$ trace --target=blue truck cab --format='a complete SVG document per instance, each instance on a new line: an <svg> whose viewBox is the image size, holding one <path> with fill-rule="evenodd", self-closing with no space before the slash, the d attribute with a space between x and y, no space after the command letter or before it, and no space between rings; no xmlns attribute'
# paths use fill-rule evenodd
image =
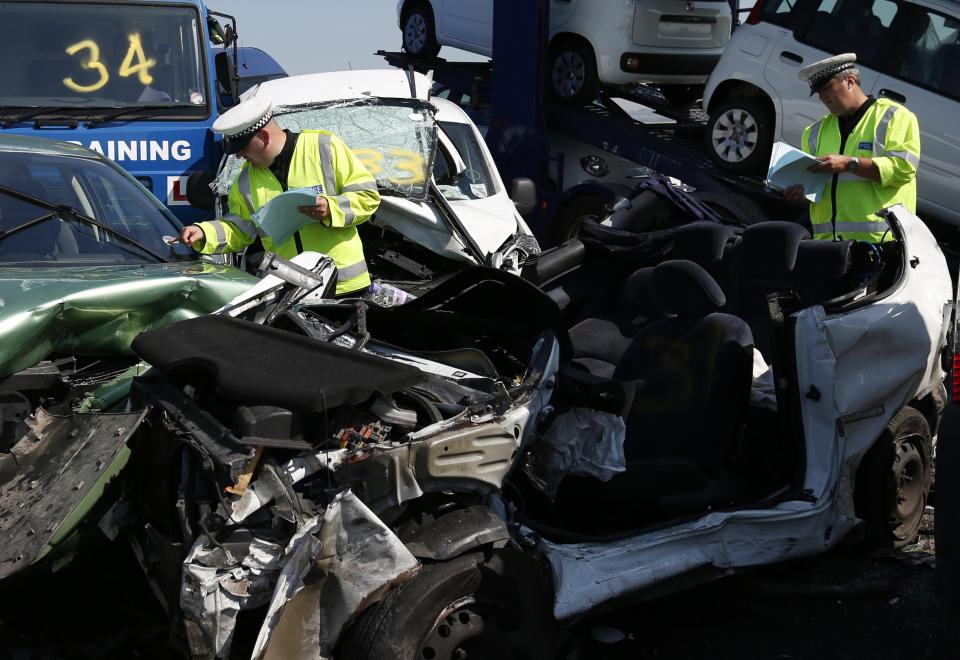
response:
<svg viewBox="0 0 960 660"><path fill-rule="evenodd" d="M232 17L209 11L202 0L97 0L67 1L1 0L0 5L0 56L5 65L0 68L0 133L26 134L76 143L99 152L126 169L187 224L205 218L208 214L190 206L186 196L186 178L194 171L216 171L222 154L220 139L210 128L219 113L237 101L239 78L236 73L236 26ZM217 18L226 19L224 28Z"/></svg>

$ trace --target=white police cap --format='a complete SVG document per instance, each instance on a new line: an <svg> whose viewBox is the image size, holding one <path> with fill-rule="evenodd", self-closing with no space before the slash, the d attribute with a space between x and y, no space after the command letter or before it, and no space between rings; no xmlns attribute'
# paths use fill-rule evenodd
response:
<svg viewBox="0 0 960 660"><path fill-rule="evenodd" d="M800 70L797 76L810 85L810 96L818 92L837 74L856 67L856 53L845 53L833 56L814 63Z"/></svg>
<svg viewBox="0 0 960 660"><path fill-rule="evenodd" d="M271 98L258 96L243 101L219 116L213 125L213 130L224 135L226 153L231 154L235 153L246 146L255 134L269 122L273 115Z"/></svg>

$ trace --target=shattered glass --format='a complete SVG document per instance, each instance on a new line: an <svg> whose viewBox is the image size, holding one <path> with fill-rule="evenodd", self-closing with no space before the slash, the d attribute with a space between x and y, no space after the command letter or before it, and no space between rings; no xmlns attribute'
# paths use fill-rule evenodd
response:
<svg viewBox="0 0 960 660"><path fill-rule="evenodd" d="M330 131L346 143L375 178L381 193L394 194L420 201L427 198L429 176L436 152L437 128L434 118L435 109L429 104L415 99L393 99L389 100L370 98L305 107L276 109L275 120L280 127L296 132L321 129ZM217 194L226 195L242 164L242 159L230 156L211 187Z"/></svg>

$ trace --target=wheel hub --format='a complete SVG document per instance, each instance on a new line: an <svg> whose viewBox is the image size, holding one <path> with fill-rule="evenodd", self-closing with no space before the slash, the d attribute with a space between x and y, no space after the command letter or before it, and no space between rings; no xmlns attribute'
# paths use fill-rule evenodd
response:
<svg viewBox="0 0 960 660"><path fill-rule="evenodd" d="M421 648L417 658L424 660L461 660L498 658L505 659L513 657L506 632L501 623L500 615L495 608L478 602L471 596L456 602L444 609Z"/></svg>
<svg viewBox="0 0 960 660"><path fill-rule="evenodd" d="M904 539L913 532L923 514L925 502L924 495L924 467L922 458L914 443L904 441L897 444L893 467L893 475L896 486L896 499L890 524L892 534L899 539Z"/></svg>

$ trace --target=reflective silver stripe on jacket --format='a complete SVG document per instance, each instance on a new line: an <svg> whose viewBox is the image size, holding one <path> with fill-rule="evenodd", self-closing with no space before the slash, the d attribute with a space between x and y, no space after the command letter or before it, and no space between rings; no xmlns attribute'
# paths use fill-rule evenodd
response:
<svg viewBox="0 0 960 660"><path fill-rule="evenodd" d="M919 167L920 158L916 155L907 151L885 151L883 155L890 157L898 157L906 161L915 167Z"/></svg>
<svg viewBox="0 0 960 660"><path fill-rule="evenodd" d="M817 155L817 149L820 129L821 127L822 119L811 126L809 133L808 144L811 154L815 156Z"/></svg>
<svg viewBox="0 0 960 660"><path fill-rule="evenodd" d="M886 232L890 227L886 221L865 221L861 222L837 222L835 225L830 222L812 224L813 234L830 234L836 231L838 235L845 232L850 233L871 233Z"/></svg>
<svg viewBox="0 0 960 660"><path fill-rule="evenodd" d="M377 191L378 189L376 181L370 181L368 182L352 183L341 188L340 193L368 191Z"/></svg>
<svg viewBox="0 0 960 660"><path fill-rule="evenodd" d="M247 204L251 216L256 212L251 193L251 187L249 167L242 170L238 178L238 189Z"/></svg>
<svg viewBox="0 0 960 660"><path fill-rule="evenodd" d="M885 149L886 137L889 124L897 109L897 106L891 106L886 109L877 126L875 134L875 138L873 146L873 152L874 156L881 156Z"/></svg>
<svg viewBox="0 0 960 660"><path fill-rule="evenodd" d="M331 199L335 199L340 209L344 214L344 227L352 225L356 218L356 215L351 205L350 198L346 195L339 195Z"/></svg>
<svg viewBox="0 0 960 660"><path fill-rule="evenodd" d="M336 191L336 183L333 166L333 153L331 143L331 136L327 134L319 134L318 139L320 161L323 178L324 192L327 195L333 195Z"/></svg>
<svg viewBox="0 0 960 660"><path fill-rule="evenodd" d="M215 220L208 223L213 227L216 237L216 244L214 252L216 255L221 253L227 248L227 239L225 227L222 222Z"/></svg>
<svg viewBox="0 0 960 660"><path fill-rule="evenodd" d="M239 230L251 238L255 237L258 233L258 227L253 221L245 219L233 214L228 215L223 217L223 220L231 222Z"/></svg>
<svg viewBox="0 0 960 660"><path fill-rule="evenodd" d="M368 269L365 260L361 260L351 265L344 267L338 267L338 279L343 281L348 280L368 272Z"/></svg>

